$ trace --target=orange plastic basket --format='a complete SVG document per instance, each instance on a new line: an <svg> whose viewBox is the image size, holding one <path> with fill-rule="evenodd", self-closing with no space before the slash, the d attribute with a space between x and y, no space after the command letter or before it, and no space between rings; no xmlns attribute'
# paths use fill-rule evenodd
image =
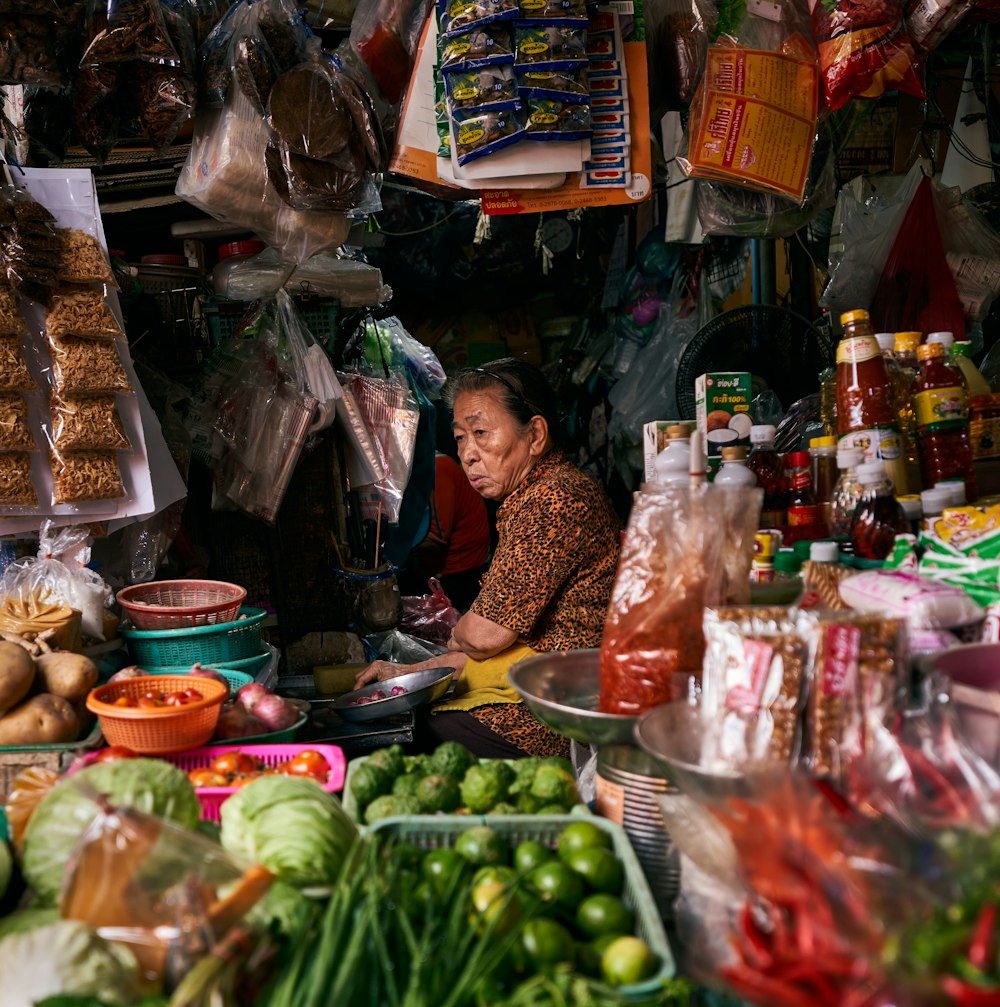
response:
<svg viewBox="0 0 1000 1007"><path fill-rule="evenodd" d="M147 676L106 684L93 689L87 697L86 707L97 716L103 733L109 744L123 746L141 754L160 755L185 751L202 746L211 738L215 730L222 704L229 695L229 685L208 679L195 679L186 674ZM114 701L123 695L137 699L150 691L166 693L196 687L205 697L181 707L141 708L114 706Z"/></svg>
<svg viewBox="0 0 1000 1007"><path fill-rule="evenodd" d="M116 596L125 613L136 628L146 630L190 628L229 622L235 620L247 593L245 589L232 583L204 580L167 580L135 585L120 590Z"/></svg>

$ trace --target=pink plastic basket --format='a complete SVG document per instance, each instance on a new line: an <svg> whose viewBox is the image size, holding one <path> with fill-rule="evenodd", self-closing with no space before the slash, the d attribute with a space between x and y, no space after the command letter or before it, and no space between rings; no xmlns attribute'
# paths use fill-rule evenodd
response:
<svg viewBox="0 0 1000 1007"><path fill-rule="evenodd" d="M321 786L329 793L335 793L343 788L346 771L346 760L342 749L337 746L321 744L279 744L245 745L233 745L205 747L162 757L187 773L195 769L208 767L213 760L228 752L241 752L258 758L267 766L275 766L291 759L300 752L309 750L318 752L326 759L330 767L329 779ZM197 787L196 791L201 805L201 819L219 822L221 804L240 787Z"/></svg>

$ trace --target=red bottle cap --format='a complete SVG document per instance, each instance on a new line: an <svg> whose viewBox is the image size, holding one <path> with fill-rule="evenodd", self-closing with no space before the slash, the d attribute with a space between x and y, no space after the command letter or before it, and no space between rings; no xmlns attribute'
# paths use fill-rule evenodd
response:
<svg viewBox="0 0 1000 1007"><path fill-rule="evenodd" d="M220 260L236 255L248 255L257 254L263 251L266 247L266 243L259 240L244 240L221 245L218 250L218 256Z"/></svg>
<svg viewBox="0 0 1000 1007"><path fill-rule="evenodd" d="M184 255L170 254L154 254L142 256L141 263L145 265L178 266L188 266L188 260Z"/></svg>
<svg viewBox="0 0 1000 1007"><path fill-rule="evenodd" d="M811 463L811 457L807 451L797 451L788 453L785 457L785 461L786 467L808 467Z"/></svg>

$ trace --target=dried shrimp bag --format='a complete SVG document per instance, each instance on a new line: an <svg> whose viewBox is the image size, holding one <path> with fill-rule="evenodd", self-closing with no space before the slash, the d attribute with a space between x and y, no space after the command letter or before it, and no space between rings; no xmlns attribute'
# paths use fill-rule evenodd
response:
<svg viewBox="0 0 1000 1007"><path fill-rule="evenodd" d="M0 453L0 507L32 507L38 504L38 497L32 481L31 453L25 452Z"/></svg>
<svg viewBox="0 0 1000 1007"><path fill-rule="evenodd" d="M83 338L75 336L49 340L49 345L52 361L52 383L54 389L59 396L78 395L103 395L133 391L114 340Z"/></svg>
<svg viewBox="0 0 1000 1007"><path fill-rule="evenodd" d="M52 504L75 504L100 500L122 499L126 494L116 452L112 451L94 451L58 452L53 450L50 455L53 484Z"/></svg>
<svg viewBox="0 0 1000 1007"><path fill-rule="evenodd" d="M81 284L91 284L96 283L116 285L115 279L108 256L96 237L78 228L66 227L57 229L61 245L60 252L59 278L62 283Z"/></svg>
<svg viewBox="0 0 1000 1007"><path fill-rule="evenodd" d="M54 294L46 318L46 326L50 340L58 341L71 336L95 339L106 339L125 338L120 324L106 301L103 288L82 288L64 287Z"/></svg>
<svg viewBox="0 0 1000 1007"><path fill-rule="evenodd" d="M56 451L97 450L129 450L131 445L124 431L118 411L115 395L71 396L62 398L53 395L50 402L51 424L51 441Z"/></svg>
<svg viewBox="0 0 1000 1007"><path fill-rule="evenodd" d="M28 413L26 396L21 393L8 393L0 392L0 451L5 452L12 451L23 452L36 450L37 446L28 423Z"/></svg>
<svg viewBox="0 0 1000 1007"><path fill-rule="evenodd" d="M21 294L43 304L47 303L58 281L58 273L55 263L58 259L59 241L52 214L24 189L6 185L0 192L0 238L4 268L8 282Z"/></svg>
<svg viewBox="0 0 1000 1007"><path fill-rule="evenodd" d="M37 385L28 368L27 362L22 351L21 339L17 336L0 336L0 392L16 392L33 391L37 389Z"/></svg>

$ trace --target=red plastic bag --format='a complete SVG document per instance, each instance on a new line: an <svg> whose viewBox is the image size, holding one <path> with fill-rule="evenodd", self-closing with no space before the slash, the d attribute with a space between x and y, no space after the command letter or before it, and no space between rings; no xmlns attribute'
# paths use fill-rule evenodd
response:
<svg viewBox="0 0 1000 1007"><path fill-rule="evenodd" d="M875 98L888 91L898 90L920 97L924 96L923 88L916 71L916 53L905 24L900 0L817 0L812 9L812 19L820 56L821 72L829 108L836 111L854 97Z"/></svg>
<svg viewBox="0 0 1000 1007"><path fill-rule="evenodd" d="M946 258L936 213L931 180L925 176L919 183L883 269L869 312L879 331L950 331L960 340L965 334L964 309Z"/></svg>
<svg viewBox="0 0 1000 1007"><path fill-rule="evenodd" d="M437 579L431 577L427 583L431 593L423 596L403 596L402 601L403 613L401 629L425 640L446 646L452 632L460 617L460 613L454 607Z"/></svg>

